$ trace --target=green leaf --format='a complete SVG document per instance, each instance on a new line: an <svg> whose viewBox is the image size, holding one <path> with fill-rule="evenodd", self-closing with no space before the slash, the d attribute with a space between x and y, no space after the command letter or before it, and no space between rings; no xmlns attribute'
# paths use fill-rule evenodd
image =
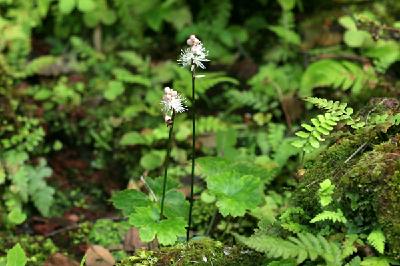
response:
<svg viewBox="0 0 400 266"><path fill-rule="evenodd" d="M209 176L206 179L209 190L211 194L215 195L217 201L216 204L223 216L231 215L232 217L243 216L247 210L257 207L262 201L262 183L259 178L251 175L245 175L241 176L232 171L227 171Z"/></svg>
<svg viewBox="0 0 400 266"><path fill-rule="evenodd" d="M201 174L206 176L215 175L223 172L230 168L230 162L227 160L223 158L219 157L202 157L195 160L199 167L200 168L198 168Z"/></svg>
<svg viewBox="0 0 400 266"><path fill-rule="evenodd" d="M326 221L328 220L334 222L346 223L347 221L342 212L340 209L336 209L338 210L335 212L326 210L318 214L311 220L310 219L310 223L314 223L319 222Z"/></svg>
<svg viewBox="0 0 400 266"><path fill-rule="evenodd" d="M163 245L169 245L174 244L179 236L184 236L186 232L185 228L186 224L185 219L181 217L176 217L165 219L159 221L159 212L155 207L150 206L146 207L141 207L137 208L135 212L129 216L129 223L134 226L138 227L141 240L147 242L152 241L156 236L159 243Z"/></svg>
<svg viewBox="0 0 400 266"><path fill-rule="evenodd" d="M122 210L122 212L125 216L129 215L134 212L135 208L147 206L150 202L150 201L147 196L143 193L139 191L132 189L128 189L116 192L112 195L111 200L115 208Z"/></svg>
<svg viewBox="0 0 400 266"><path fill-rule="evenodd" d="M153 170L159 167L163 164L165 156L165 151L160 151L152 150L144 155L140 160L140 164L144 169L149 170Z"/></svg>
<svg viewBox="0 0 400 266"><path fill-rule="evenodd" d="M89 12L93 10L96 6L95 2L92 0L77 0L78 2L78 9L82 12Z"/></svg>
<svg viewBox="0 0 400 266"><path fill-rule="evenodd" d="M339 18L338 23L348 30L355 31L357 30L357 27L355 22L351 17L347 16L342 16L344 17Z"/></svg>
<svg viewBox="0 0 400 266"><path fill-rule="evenodd" d="M113 10L107 9L103 11L101 15L101 21L102 21L104 25L111 25L115 23L117 19L117 16L115 11Z"/></svg>
<svg viewBox="0 0 400 266"><path fill-rule="evenodd" d="M65 14L70 14L74 8L76 4L76 0L59 0L58 7L61 13L67 15Z"/></svg>
<svg viewBox="0 0 400 266"><path fill-rule="evenodd" d="M165 220L160 221L160 222L157 229L157 237L160 244L165 245L171 245L175 243L177 241L178 237L182 237L185 236L186 232L186 226L187 224L184 218L180 217L176 217L172 218L169 218Z"/></svg>
<svg viewBox="0 0 400 266"><path fill-rule="evenodd" d="M296 0L278 0L278 2L281 6L283 10L288 11L292 10L295 6L296 2Z"/></svg>
<svg viewBox="0 0 400 266"><path fill-rule="evenodd" d="M4 167L0 164L0 185L4 183L6 178L6 175Z"/></svg>
<svg viewBox="0 0 400 266"><path fill-rule="evenodd" d="M41 56L34 59L27 64L24 69L25 75L31 75L39 73L44 69L48 67L56 62L56 58L54 56L48 55L46 56Z"/></svg>
<svg viewBox="0 0 400 266"><path fill-rule="evenodd" d="M24 251L20 245L19 243L7 252L7 262L6 266L22 266L26 265L27 259Z"/></svg>
<svg viewBox="0 0 400 266"><path fill-rule="evenodd" d="M133 74L129 71L123 68L117 68L113 69L113 75L114 73L116 79L127 83L133 83L142 85L146 87L148 87L151 85L151 81L147 78L141 75L135 75Z"/></svg>
<svg viewBox="0 0 400 266"><path fill-rule="evenodd" d="M48 216L51 205L52 206L54 199L54 195L55 191L53 187L48 186L46 182L46 178L52 176L52 169L46 165L45 159L41 158L39 165L36 167L29 166L27 169L29 178L29 193L35 206L40 212L44 216Z"/></svg>
<svg viewBox="0 0 400 266"><path fill-rule="evenodd" d="M382 254L384 253L385 241L386 241L385 236L382 231L381 229L375 229L368 235L367 239L368 243L372 245L380 254Z"/></svg>
<svg viewBox="0 0 400 266"><path fill-rule="evenodd" d="M147 178L146 181L149 186L158 198L161 198L162 194L163 186L163 180L164 178L160 176L161 177L153 178ZM179 183L175 180L170 178L167 178L166 188L166 192L170 191L178 187Z"/></svg>
<svg viewBox="0 0 400 266"><path fill-rule="evenodd" d="M123 93L125 89L122 82L120 81L113 80L108 83L108 87L104 92L104 96L107 100L112 101L116 99L119 95L123 94Z"/></svg>
<svg viewBox="0 0 400 266"><path fill-rule="evenodd" d="M123 146L134 145L142 145L147 144L147 141L145 137L138 132L134 131L130 131L132 132L128 132L123 135L119 143Z"/></svg>
<svg viewBox="0 0 400 266"><path fill-rule="evenodd" d="M370 39L371 38L368 32L359 30L350 30L346 31L343 38L344 38L344 42L350 47L362 47L364 43Z"/></svg>
<svg viewBox="0 0 400 266"><path fill-rule="evenodd" d="M25 213L23 213L21 209L17 208L11 210L7 217L10 222L17 225L23 223L26 219L27 217Z"/></svg>
<svg viewBox="0 0 400 266"><path fill-rule="evenodd" d="M171 190L166 193L165 198L165 202L164 211L166 218L182 217L186 218L188 213L189 208L189 204L182 192L177 191L175 190Z"/></svg>
<svg viewBox="0 0 400 266"><path fill-rule="evenodd" d="M389 260L385 258L379 257L366 257L361 263L360 265L363 266L390 266Z"/></svg>
<svg viewBox="0 0 400 266"><path fill-rule="evenodd" d="M142 241L148 242L152 241L155 237L157 232L157 227L158 223L157 223L160 217L159 211L155 208L151 206L145 207L137 207L133 213L129 215L129 223L134 226L136 226L139 230L140 237Z"/></svg>
<svg viewBox="0 0 400 266"><path fill-rule="evenodd" d="M332 202L332 195L334 191L335 185L333 185L329 179L325 179L324 181L320 183L320 187L318 191L318 192L320 199L320 203L322 207L324 207L328 205Z"/></svg>
<svg viewBox="0 0 400 266"><path fill-rule="evenodd" d="M291 44L298 45L302 44L301 43L301 40L299 35L296 32L289 29L283 26L269 26L268 29L272 31L279 37L287 42Z"/></svg>

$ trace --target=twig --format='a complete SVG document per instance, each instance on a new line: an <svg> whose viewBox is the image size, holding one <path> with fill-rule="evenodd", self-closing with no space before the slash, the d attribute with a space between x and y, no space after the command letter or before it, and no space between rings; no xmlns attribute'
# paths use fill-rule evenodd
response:
<svg viewBox="0 0 400 266"><path fill-rule="evenodd" d="M348 163L348 162L360 152L361 152L368 143L369 142L364 142L359 148L344 161L344 164Z"/></svg>

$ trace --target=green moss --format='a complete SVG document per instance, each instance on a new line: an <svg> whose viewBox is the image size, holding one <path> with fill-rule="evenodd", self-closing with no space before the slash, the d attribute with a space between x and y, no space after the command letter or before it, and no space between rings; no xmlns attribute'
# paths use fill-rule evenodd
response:
<svg viewBox="0 0 400 266"><path fill-rule="evenodd" d="M43 265L47 258L51 255L60 251L50 238L46 238L42 236L18 235L20 236L13 235L9 232L0 232L0 257L5 255L6 251L11 248L17 243L21 245L25 252L28 259L28 265L33 266L39 266Z"/></svg>
<svg viewBox="0 0 400 266"><path fill-rule="evenodd" d="M319 183L328 177L336 186L334 197L334 207L341 208L352 226L367 234L374 228L381 227L387 239L386 254L400 259L400 136L398 127L394 127L382 132L382 128L373 128L365 129L353 134L346 134L330 147L314 161L308 164L295 197L296 205L302 207L309 215L314 215L321 211L318 201L317 191L319 187Z"/></svg>
<svg viewBox="0 0 400 266"><path fill-rule="evenodd" d="M164 265L175 265L179 266L194 265L237 266L253 266L262 265L264 260L263 255L251 250L237 246L227 247L220 242L209 239L203 239L201 240L195 240L191 241L187 244L181 244L171 247L162 248L158 251L145 251L143 250L136 253L135 256L130 257L118 263L117 266Z"/></svg>

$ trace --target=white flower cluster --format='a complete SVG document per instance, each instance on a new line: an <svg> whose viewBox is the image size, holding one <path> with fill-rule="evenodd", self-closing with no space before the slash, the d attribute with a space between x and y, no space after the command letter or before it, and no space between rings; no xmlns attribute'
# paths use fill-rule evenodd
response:
<svg viewBox="0 0 400 266"><path fill-rule="evenodd" d="M165 114L164 119L168 126L171 123L172 117L171 118L172 113L181 113L185 111L186 111L186 106L184 105L184 101L185 101L184 97L179 94L174 90L168 87L164 87L164 95L161 101L162 106L162 110Z"/></svg>
<svg viewBox="0 0 400 266"><path fill-rule="evenodd" d="M191 66L193 71L194 66L201 67L199 68L205 69L203 62L205 62L209 61L207 58L208 52L203 46L201 42L195 35L191 35L187 41L187 43L190 47L182 50L179 58L178 61L181 65L185 67L187 66Z"/></svg>

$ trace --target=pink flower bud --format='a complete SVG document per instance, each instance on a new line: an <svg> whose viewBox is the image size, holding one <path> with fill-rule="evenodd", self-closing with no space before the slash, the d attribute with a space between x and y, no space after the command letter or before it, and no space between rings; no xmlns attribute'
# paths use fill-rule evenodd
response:
<svg viewBox="0 0 400 266"><path fill-rule="evenodd" d="M172 117L168 115L165 115L164 120L165 120L165 124L166 122L167 124L171 121Z"/></svg>

